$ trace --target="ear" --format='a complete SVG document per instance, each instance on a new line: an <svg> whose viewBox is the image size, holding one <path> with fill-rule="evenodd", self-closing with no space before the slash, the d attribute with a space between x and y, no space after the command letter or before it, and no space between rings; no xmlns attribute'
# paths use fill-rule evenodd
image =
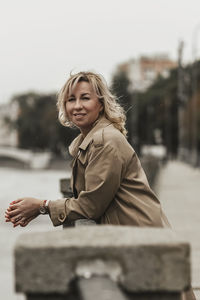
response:
<svg viewBox="0 0 200 300"><path fill-rule="evenodd" d="M102 103L101 102L100 112L102 112L104 108Z"/></svg>
<svg viewBox="0 0 200 300"><path fill-rule="evenodd" d="M100 111L98 112L102 112L104 110L104 106L102 102L102 101L99 100L101 107L100 106Z"/></svg>

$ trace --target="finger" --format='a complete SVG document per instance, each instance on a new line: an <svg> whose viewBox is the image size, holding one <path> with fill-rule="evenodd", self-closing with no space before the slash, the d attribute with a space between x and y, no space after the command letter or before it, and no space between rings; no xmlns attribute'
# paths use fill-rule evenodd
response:
<svg viewBox="0 0 200 300"><path fill-rule="evenodd" d="M14 204L18 203L24 199L22 198L18 198L20 199L17 199L11 202L10 204Z"/></svg>
<svg viewBox="0 0 200 300"><path fill-rule="evenodd" d="M20 222L20 226L23 227L27 226L35 217L33 216L25 220Z"/></svg>
<svg viewBox="0 0 200 300"><path fill-rule="evenodd" d="M20 220L18 223L18 226L19 224L22 228L23 227L27 226L28 222L29 224L28 219L24 220Z"/></svg>
<svg viewBox="0 0 200 300"><path fill-rule="evenodd" d="M15 227L19 225L22 227L26 226L29 222L29 220L32 221L30 220L35 218L34 217L30 217L28 218L20 216L17 216L17 218L13 219L13 222L14 226L12 227Z"/></svg>
<svg viewBox="0 0 200 300"><path fill-rule="evenodd" d="M17 209L19 206L19 204L17 203L13 204L12 203L9 207L10 212L11 211Z"/></svg>
<svg viewBox="0 0 200 300"><path fill-rule="evenodd" d="M22 218L22 216L18 214L18 215L10 219L13 224L17 224L20 225L18 224Z"/></svg>
<svg viewBox="0 0 200 300"><path fill-rule="evenodd" d="M18 224L22 227L23 227L27 226L29 222L27 221L22 221Z"/></svg>
<svg viewBox="0 0 200 300"><path fill-rule="evenodd" d="M10 217L6 215L5 214L5 218L6 220L10 220Z"/></svg>
<svg viewBox="0 0 200 300"><path fill-rule="evenodd" d="M22 221L23 219L20 215L17 219L16 217L13 222L11 223L13 223L13 227L15 227L19 225L23 222L24 224L24 221Z"/></svg>
<svg viewBox="0 0 200 300"><path fill-rule="evenodd" d="M15 201L13 201L9 204L11 205L15 204Z"/></svg>
<svg viewBox="0 0 200 300"><path fill-rule="evenodd" d="M5 214L4 218L5 216L5 220L11 220L10 216L6 214Z"/></svg>
<svg viewBox="0 0 200 300"><path fill-rule="evenodd" d="M10 218L12 218L20 213L20 210L18 209L14 209L16 210L8 211L7 214Z"/></svg>
<svg viewBox="0 0 200 300"><path fill-rule="evenodd" d="M18 216L15 218L15 222L21 221L22 217L23 216Z"/></svg>
<svg viewBox="0 0 200 300"><path fill-rule="evenodd" d="M5 222L10 222L12 221L8 218L5 218Z"/></svg>

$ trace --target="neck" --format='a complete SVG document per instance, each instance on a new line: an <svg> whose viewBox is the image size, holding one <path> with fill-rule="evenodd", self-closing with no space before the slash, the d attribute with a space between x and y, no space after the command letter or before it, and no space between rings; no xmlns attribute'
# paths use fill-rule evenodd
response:
<svg viewBox="0 0 200 300"><path fill-rule="evenodd" d="M90 132L93 127L94 129L94 127L99 121L102 117L102 115L100 115L91 126L88 130L88 128L86 129L87 128L82 128L80 129L81 133L83 136L85 138L89 132Z"/></svg>

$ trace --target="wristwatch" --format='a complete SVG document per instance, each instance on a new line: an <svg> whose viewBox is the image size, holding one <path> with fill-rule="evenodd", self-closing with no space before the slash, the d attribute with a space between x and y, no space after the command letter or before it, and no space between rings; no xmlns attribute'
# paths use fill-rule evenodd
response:
<svg viewBox="0 0 200 300"><path fill-rule="evenodd" d="M40 214L45 215L43 214L48 214L49 213L48 204L49 204L49 200L44 200L42 204L40 205L39 210Z"/></svg>

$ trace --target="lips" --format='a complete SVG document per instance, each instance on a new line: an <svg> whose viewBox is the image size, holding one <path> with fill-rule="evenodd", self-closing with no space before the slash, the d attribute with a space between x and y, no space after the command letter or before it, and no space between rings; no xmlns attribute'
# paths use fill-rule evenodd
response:
<svg viewBox="0 0 200 300"><path fill-rule="evenodd" d="M87 114L84 113L76 113L72 115L76 116L83 116Z"/></svg>
<svg viewBox="0 0 200 300"><path fill-rule="evenodd" d="M87 114L83 113L76 113L74 114L73 115L74 119L78 121L78 120L82 120L85 116Z"/></svg>

